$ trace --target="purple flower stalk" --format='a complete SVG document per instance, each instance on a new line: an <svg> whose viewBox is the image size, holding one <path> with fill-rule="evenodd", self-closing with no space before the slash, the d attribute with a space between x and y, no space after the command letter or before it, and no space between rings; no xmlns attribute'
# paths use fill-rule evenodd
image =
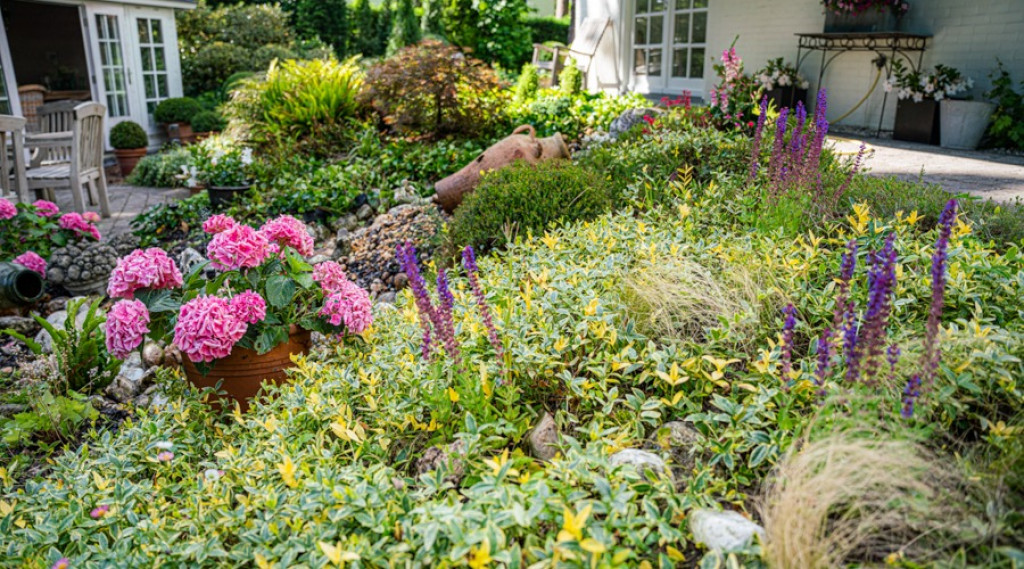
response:
<svg viewBox="0 0 1024 569"><path fill-rule="evenodd" d="M848 381L855 381L859 374L860 352L858 344L858 326L855 313L852 309L852 301L851 304L851 309L846 312L844 319L844 324L843 347L847 370L846 376Z"/></svg>
<svg viewBox="0 0 1024 569"><path fill-rule="evenodd" d="M920 395L921 380L919 375L915 374L907 383L904 390L903 401L903 405L901 411L901 417L908 419L913 416L916 401Z"/></svg>
<svg viewBox="0 0 1024 569"><path fill-rule="evenodd" d="M785 164L785 136L787 128L787 122L789 109L784 107L780 112L776 122L775 138L772 151L769 167L769 175L771 182L771 192L773 196L778 195L782 181L782 176L780 172Z"/></svg>
<svg viewBox="0 0 1024 569"><path fill-rule="evenodd" d="M396 255L402 270L408 278L410 287L413 292L423 331L422 356L424 360L429 360L431 353L432 342L431 325L434 324L435 330L439 330L437 323L438 318L427 291L425 282L420 273L417 262L415 248L409 241L396 246Z"/></svg>
<svg viewBox="0 0 1024 569"><path fill-rule="evenodd" d="M805 175L809 178L813 175L820 198L821 185L820 166L820 158L826 136L829 128L829 124L826 118L827 106L827 91L823 88L818 91L815 110L814 137L811 144L808 148L803 170ZM810 178L804 181L810 183Z"/></svg>
<svg viewBox="0 0 1024 569"><path fill-rule="evenodd" d="M882 251L872 254L872 266L869 270L869 298L858 340L863 361L864 376L866 381L873 383L884 348L889 317L891 312L891 299L895 283L895 267L897 255L894 246L895 234L889 234Z"/></svg>
<svg viewBox="0 0 1024 569"><path fill-rule="evenodd" d="M936 241L932 259L931 275L932 279L932 299L926 327L926 336L922 358L923 378L926 384L930 384L934 379L941 357L941 351L939 345L939 336L946 281L947 250L952 230L952 226L957 216L958 202L954 199L950 199L939 218L939 235Z"/></svg>
<svg viewBox="0 0 1024 569"><path fill-rule="evenodd" d="M478 276L478 268L472 246L467 246L462 253L463 265L467 273L468 280L483 322L488 332L488 338L494 350L503 374L506 372L504 365L503 348L481 285Z"/></svg>
<svg viewBox="0 0 1024 569"><path fill-rule="evenodd" d="M817 366L815 374L815 384L819 387L818 396L824 398L824 385L827 373L830 367L832 329L826 328L823 332L817 343Z"/></svg>
<svg viewBox="0 0 1024 569"><path fill-rule="evenodd" d="M768 101L767 96L762 98L760 105L760 113L755 131L751 155L751 160L748 181L753 181L759 169L760 149L764 127L766 121L768 108Z"/></svg>
<svg viewBox="0 0 1024 569"><path fill-rule="evenodd" d="M788 382L792 369L792 350L794 334L794 330L796 322L795 316L796 310L792 304L788 304L783 310L785 317L782 335L782 351L781 355L782 363L782 371L783 381Z"/></svg>
<svg viewBox="0 0 1024 569"><path fill-rule="evenodd" d="M896 373L896 366L898 363L901 352L900 348L894 343L889 346L886 353L889 366L890 376L890 381L895 381Z"/></svg>
<svg viewBox="0 0 1024 569"><path fill-rule="evenodd" d="M439 327L436 331L443 341L446 350L457 367L460 365L460 354L458 344L455 338L453 313L454 299L449 287L446 271L442 267L437 274L437 285L439 300L439 305L436 310Z"/></svg>

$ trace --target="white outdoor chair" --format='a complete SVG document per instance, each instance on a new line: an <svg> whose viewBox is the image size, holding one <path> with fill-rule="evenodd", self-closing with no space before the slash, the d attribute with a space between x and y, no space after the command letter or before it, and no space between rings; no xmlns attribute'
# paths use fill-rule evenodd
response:
<svg viewBox="0 0 1024 569"><path fill-rule="evenodd" d="M586 17L581 25L571 45L567 47L561 46L550 47L543 44L535 44L532 62L539 70L548 70L551 74L551 87L558 86L558 76L564 67L566 59L573 59L584 75L585 81L595 55L605 32L612 25L610 19L602 18ZM550 53L552 57L551 61L541 60L541 53ZM580 57L585 58L585 62L580 61Z"/></svg>
<svg viewBox="0 0 1024 569"><path fill-rule="evenodd" d="M0 198L12 198L16 201L29 202L29 193L26 180L26 174L24 136L23 132L26 124L26 119L21 117L5 115L0 115Z"/></svg>
<svg viewBox="0 0 1024 569"><path fill-rule="evenodd" d="M85 212L85 198L82 187L87 187L90 196L96 193L102 217L110 217L110 210L103 161L103 125L106 109L101 103L87 102L75 106L69 131L30 135L26 139L27 148L40 151L26 175L29 190L53 190L66 188L71 190L75 210L80 213ZM67 161L45 161L41 159L44 155L67 156Z"/></svg>

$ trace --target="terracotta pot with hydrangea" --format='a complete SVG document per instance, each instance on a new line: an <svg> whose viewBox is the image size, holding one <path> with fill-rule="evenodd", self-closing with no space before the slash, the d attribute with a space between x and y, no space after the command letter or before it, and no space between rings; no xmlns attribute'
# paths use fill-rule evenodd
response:
<svg viewBox="0 0 1024 569"><path fill-rule="evenodd" d="M340 264L328 261L313 265L307 260L315 246L304 222L287 215L270 220L257 230L224 215L215 215L204 221L203 230L212 236L207 249L207 260L184 275L161 248L137 250L120 260L109 280L108 295L118 299L107 316L107 348L115 357L124 358L141 347L147 334L154 340L172 343L182 352L186 375L198 387L218 385L245 408L264 380L283 381L292 353L308 351L310 331L336 336L363 333L372 323L371 303L368 292L349 280Z"/></svg>

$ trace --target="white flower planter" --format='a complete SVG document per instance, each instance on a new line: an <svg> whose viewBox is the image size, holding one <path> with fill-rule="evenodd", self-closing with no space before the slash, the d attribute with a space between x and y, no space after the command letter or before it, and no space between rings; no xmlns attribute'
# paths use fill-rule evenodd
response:
<svg viewBox="0 0 1024 569"><path fill-rule="evenodd" d="M997 106L991 103L975 101L945 99L940 102L940 145L945 148L973 150L977 148L987 128L991 116Z"/></svg>

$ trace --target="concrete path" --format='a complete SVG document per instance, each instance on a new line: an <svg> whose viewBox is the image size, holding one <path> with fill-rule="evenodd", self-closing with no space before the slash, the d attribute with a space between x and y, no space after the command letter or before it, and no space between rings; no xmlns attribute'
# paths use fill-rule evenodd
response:
<svg viewBox="0 0 1024 569"><path fill-rule="evenodd" d="M846 137L842 135L830 137L836 149L845 154L856 154L862 141L866 144L870 154L865 162L868 174L878 176L894 176L899 178L937 184L952 193L966 193L1003 202L1024 201L1024 157L998 154L988 152L952 150L934 146L887 139Z"/></svg>
<svg viewBox="0 0 1024 569"><path fill-rule="evenodd" d="M131 231L130 223L136 216L155 204L177 201L189 197L189 191L185 189L169 189L138 187L118 184L108 186L108 194L111 210L111 218L101 219L97 226L104 240L111 238L117 235ZM74 211L70 191L57 191L56 195L58 204L62 211ZM88 210L99 212L98 206L87 206Z"/></svg>

